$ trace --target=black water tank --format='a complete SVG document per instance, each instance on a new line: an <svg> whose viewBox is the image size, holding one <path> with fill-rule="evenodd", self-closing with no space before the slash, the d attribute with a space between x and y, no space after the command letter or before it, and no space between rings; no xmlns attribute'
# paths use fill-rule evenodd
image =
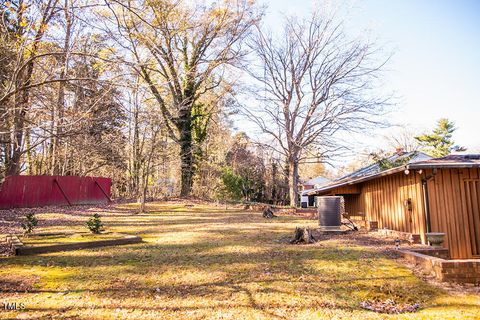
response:
<svg viewBox="0 0 480 320"><path fill-rule="evenodd" d="M316 197L316 201L319 219L319 223L320 227L335 227L340 228L341 224L341 198L343 197L337 196L325 196L321 197Z"/></svg>

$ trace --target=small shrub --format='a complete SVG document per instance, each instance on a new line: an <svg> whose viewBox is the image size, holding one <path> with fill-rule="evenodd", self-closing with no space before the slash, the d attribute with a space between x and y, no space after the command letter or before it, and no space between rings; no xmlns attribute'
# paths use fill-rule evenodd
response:
<svg viewBox="0 0 480 320"><path fill-rule="evenodd" d="M21 226L24 230L24 235L27 235L32 233L34 228L37 226L38 222L33 212L29 212L31 213L26 214L26 219L25 223L21 223Z"/></svg>
<svg viewBox="0 0 480 320"><path fill-rule="evenodd" d="M98 213L95 213L86 223L87 228L93 233L95 234L99 234L100 232L104 230L103 227L100 217Z"/></svg>
<svg viewBox="0 0 480 320"><path fill-rule="evenodd" d="M245 180L241 176L236 174L231 167L227 167L223 169L221 177L223 186L219 191L219 198L223 199L234 200L241 200L243 196L243 192L245 183Z"/></svg>

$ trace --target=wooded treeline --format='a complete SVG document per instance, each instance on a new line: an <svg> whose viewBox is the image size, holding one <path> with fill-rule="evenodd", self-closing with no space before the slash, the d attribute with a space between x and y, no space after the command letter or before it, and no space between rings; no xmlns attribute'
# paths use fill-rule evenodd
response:
<svg viewBox="0 0 480 320"><path fill-rule="evenodd" d="M264 8L250 0L202 1L160 0L13 0L0 4L0 178L10 175L93 175L113 178L115 196L139 198L171 196L194 196L209 198L294 204L300 162L322 163L342 147L334 134L343 131L362 130L375 123L371 116L379 114L385 101L372 96L370 90L382 63L372 63L374 50L370 43L359 40L349 40L334 17L315 13L301 21L292 17L286 19L284 38L273 39L262 25ZM230 116L240 110L265 133L276 138L270 141L266 136L251 137L234 128ZM257 99L254 106L248 101L247 96ZM254 86L256 90L246 88L245 83Z"/></svg>

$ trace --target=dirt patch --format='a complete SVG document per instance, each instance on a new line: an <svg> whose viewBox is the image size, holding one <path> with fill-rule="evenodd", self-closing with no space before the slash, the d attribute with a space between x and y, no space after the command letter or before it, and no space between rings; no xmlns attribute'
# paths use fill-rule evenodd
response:
<svg viewBox="0 0 480 320"><path fill-rule="evenodd" d="M453 294L476 294L480 295L480 286L469 284L462 284L442 282L438 281L434 275L427 273L420 267L407 261L398 254L394 241L394 239L386 237L380 234L373 232L370 233L364 230L358 231L350 231L344 234L323 234L317 231L314 232L314 236L317 241L313 246L322 246L322 241L331 240L340 240L343 244L358 245L365 246L374 251L379 252L409 268L416 276L434 286L445 290ZM404 240L400 245L401 249L425 248L425 245L415 244L411 244ZM292 237L283 237L277 242L288 243Z"/></svg>
<svg viewBox="0 0 480 320"><path fill-rule="evenodd" d="M32 212L39 217L39 222L38 227L59 226L65 226L78 225L78 221L77 217L84 217L91 216L94 211L106 215L120 215L124 214L131 215L136 211L133 209L118 208L116 202L115 204L99 205L60 206L54 206L35 208L24 208L5 210L0 210L0 234L17 234L22 232L21 223L27 214ZM58 214L58 218L41 219L42 215L47 214Z"/></svg>
<svg viewBox="0 0 480 320"><path fill-rule="evenodd" d="M342 242L342 245L360 246L364 246L374 251L382 253L394 259L398 258L397 250L394 239L389 238L374 232L368 232L363 229L357 231L349 230L342 234L329 234L323 233L318 230L311 230L316 241L313 245L316 246L322 246L322 241L333 240L338 240ZM400 243L400 248L422 248L425 246L410 243L406 241ZM291 237L283 237L277 242L287 243L292 239L293 235L293 230Z"/></svg>
<svg viewBox="0 0 480 320"><path fill-rule="evenodd" d="M374 232L367 232L365 229L357 231L350 231L350 230L343 234L324 234L318 231L314 233L315 238L319 241L331 239L337 239L341 241L346 244L366 246L376 251L382 251L388 253L395 253L396 250L395 241L394 239L383 236ZM417 247L420 248L424 246L419 245L411 244L406 241L400 243L400 248L406 248L404 247L413 248ZM398 255L393 255L396 257Z"/></svg>
<svg viewBox="0 0 480 320"><path fill-rule="evenodd" d="M290 208L274 208L274 212L280 216L290 216L299 217L311 220L314 220L318 219L317 212L315 209L306 209L298 208L294 209Z"/></svg>

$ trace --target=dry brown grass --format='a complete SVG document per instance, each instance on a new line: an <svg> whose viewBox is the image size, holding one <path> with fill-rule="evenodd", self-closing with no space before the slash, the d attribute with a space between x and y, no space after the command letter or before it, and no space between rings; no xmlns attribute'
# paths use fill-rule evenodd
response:
<svg viewBox="0 0 480 320"><path fill-rule="evenodd" d="M281 240L291 235L296 225L314 226L315 222L296 217L283 216L267 221L258 213L197 204L193 207L186 207L181 203L159 203L148 205L149 213L137 215L128 210L134 206L125 205L104 213L102 219L108 231L140 235L146 241L140 244L21 257L0 258L0 301L23 302L27 306L24 311L0 311L0 318L48 319L53 318L88 319L336 319L471 319L480 318L480 298L475 295L455 295L438 289L414 276L410 270L399 264L381 251L373 249L360 242L339 238L323 240L314 245L302 246L290 245ZM367 299L385 300L390 298L400 303L421 303L422 309L415 314L392 315L377 314L360 308L360 302ZM74 221L67 230L84 231L82 224L90 214L70 215L56 212L38 215L40 219L65 219ZM52 225L47 227L40 227L40 231L62 231L62 225Z"/></svg>

